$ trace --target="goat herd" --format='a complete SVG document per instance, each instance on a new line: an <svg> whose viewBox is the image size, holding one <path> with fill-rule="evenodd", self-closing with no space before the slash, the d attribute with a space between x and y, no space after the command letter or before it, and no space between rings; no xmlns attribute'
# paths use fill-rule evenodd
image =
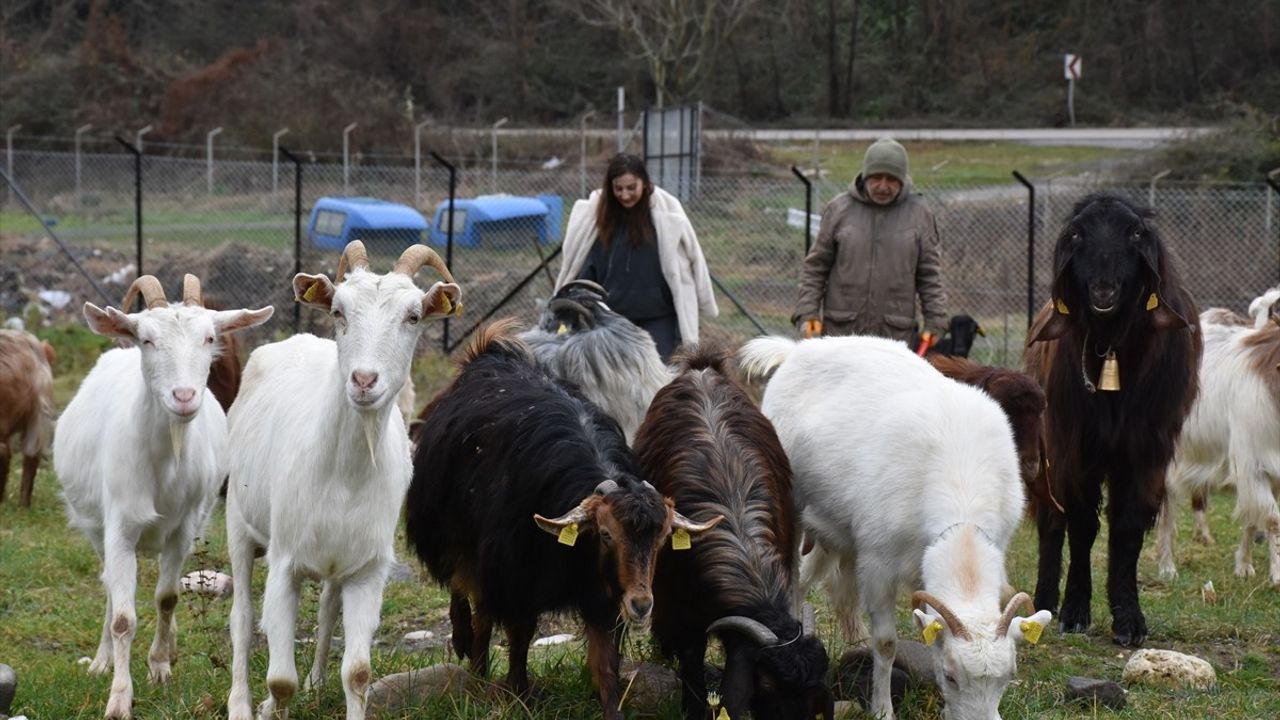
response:
<svg viewBox="0 0 1280 720"><path fill-rule="evenodd" d="M661 653L678 661L685 716L693 720L709 714L704 659L710 636L724 647L718 718L832 718L827 656L803 599L806 588L823 583L848 640L871 639L873 716L893 718L889 679L895 652L895 602L899 589L912 591L913 625L931 648L949 718L997 718L1000 699L1016 672L1015 644L1037 641L1055 608L1063 630L1081 633L1090 626L1090 549L1099 530L1103 483L1108 491L1107 592L1116 642L1140 646L1147 634L1135 574L1142 541L1163 506L1160 573L1172 575L1173 499L1233 484L1244 529L1235 571L1250 576L1254 527L1268 534L1271 584L1280 585L1280 288L1254 301L1251 322L1219 309L1199 316L1145 210L1102 194L1078 202L1056 245L1051 298L1034 321L1023 373L938 355L923 360L898 342L866 337L749 340L736 354L746 377L768 378L759 407L742 387L729 349L688 346L666 367L648 335L609 309L603 287L577 280L560 289L531 329L503 320L477 332L453 381L424 408L411 436L396 405L425 322L461 312L460 290L442 261L426 246L411 246L387 275L375 274L359 241L346 247L334 276L299 274L292 280L296 301L332 315L334 340L301 335L254 349L227 414L205 384L228 334L266 322L274 309L206 310L197 279L187 275L181 303L168 303L154 277L139 277L123 300L126 312L139 292L147 308L135 314L84 304L92 330L133 344L103 354L60 417L52 451L68 515L101 556L107 597L101 640L89 672L114 672L105 716L130 718L138 552L160 556L156 632L147 657L152 681L168 680L176 650L175 608L181 568L226 479L227 545L234 574L230 720L254 718L249 681L254 558L265 553L268 570L260 615L270 654L260 718L283 718L298 687L294 642L300 583L321 580L316 655L304 684L322 683L339 609L345 626L341 676L348 719L363 718L372 675L370 652L403 505L409 543L434 578L449 589L454 650L485 675L494 626L508 635L510 689L528 692L527 650L544 612L575 611L585 623L587 658L605 718L620 719L619 648L625 629L650 627ZM13 409L0 434L24 433L23 503L49 430L48 348L9 331L0 336L0 394ZM1034 599L1007 584L1004 557L1017 525L1028 510L1039 525L1039 576ZM412 279L425 264L444 276L424 293ZM1066 590L1059 607L1062 545L1070 534Z"/></svg>

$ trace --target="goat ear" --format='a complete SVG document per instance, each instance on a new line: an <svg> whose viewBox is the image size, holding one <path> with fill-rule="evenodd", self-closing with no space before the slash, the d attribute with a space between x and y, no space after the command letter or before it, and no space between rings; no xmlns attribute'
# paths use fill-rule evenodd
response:
<svg viewBox="0 0 1280 720"><path fill-rule="evenodd" d="M245 309L228 311L219 311L214 314L214 324L219 333L228 333L260 325L273 316L274 306L268 306L257 310L249 310Z"/></svg>
<svg viewBox="0 0 1280 720"><path fill-rule="evenodd" d="M432 319L460 315L463 308L460 298L460 288L457 284L436 282L426 293L422 301L423 319Z"/></svg>
<svg viewBox="0 0 1280 720"><path fill-rule="evenodd" d="M292 283L296 301L308 306L326 311L330 310L334 294L334 285L328 277L322 274L314 275L299 273L293 279Z"/></svg>
<svg viewBox="0 0 1280 720"><path fill-rule="evenodd" d="M1060 297L1041 309L1034 324L1028 334L1028 345L1034 343L1057 339L1065 335L1071 325L1067 318L1070 311Z"/></svg>
<svg viewBox="0 0 1280 720"><path fill-rule="evenodd" d="M93 332L103 336L119 338L135 338L136 323L124 313L111 307L101 308L87 301L83 308L83 313L89 326Z"/></svg>
<svg viewBox="0 0 1280 720"><path fill-rule="evenodd" d="M945 626L944 622L938 617L915 608L912 614L914 626L923 639L926 645L932 646L946 634L941 631Z"/></svg>
<svg viewBox="0 0 1280 720"><path fill-rule="evenodd" d="M1052 613L1048 610L1040 610L1029 617L1016 617L1011 621L1008 631L1008 637L1016 642L1026 642L1033 645L1038 642L1042 631L1052 621Z"/></svg>

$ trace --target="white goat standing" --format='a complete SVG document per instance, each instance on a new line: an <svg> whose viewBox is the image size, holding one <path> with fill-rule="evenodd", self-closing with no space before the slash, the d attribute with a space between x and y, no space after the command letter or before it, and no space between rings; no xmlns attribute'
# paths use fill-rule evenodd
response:
<svg viewBox="0 0 1280 720"><path fill-rule="evenodd" d="M160 570L155 595L158 614L155 636L148 655L151 681L168 682L176 652L176 622L174 616L182 564L207 520L225 472L226 417L206 384L211 362L220 350L219 335L264 323L274 309L214 311L201 307L198 279L185 276L183 304L169 304L154 276L141 276L130 287L122 304L126 311L140 291L148 309L131 314L86 303L83 312L92 331L105 336L132 339L138 347L110 350L100 357L61 416L54 442L54 462L71 524L83 532L103 562L102 580L108 593L101 641L88 671L99 675L114 665L114 676L105 715L109 718L130 718L133 694L129 663L136 622L137 553L160 554Z"/></svg>
<svg viewBox="0 0 1280 720"><path fill-rule="evenodd" d="M1270 583L1280 587L1280 507L1276 506L1280 488L1280 369L1275 366L1280 357L1280 288L1272 289L1251 303L1252 326L1222 310L1210 309L1201 314L1201 325L1204 330L1204 352L1199 372L1200 392L1183 428L1167 480L1167 491L1157 527L1159 576L1168 581L1177 575L1173 554L1177 508L1187 495L1205 496L1209 491L1235 485L1237 496L1233 518L1242 525L1242 535L1235 554L1234 573L1242 578L1256 575L1251 557L1255 527L1264 530L1268 540ZM1201 537L1211 542L1201 511L1196 518Z"/></svg>
<svg viewBox="0 0 1280 720"><path fill-rule="evenodd" d="M795 495L805 532L815 539L830 562L840 566L832 581L844 608L858 608L858 594L870 615L874 665L870 710L873 717L893 718L889 680L896 647L894 608L899 587L913 590L914 623L934 649L936 674L945 699L947 718L997 719L1000 700L1016 669L1015 639L1034 639L1050 618L1048 610L1015 619L1017 608L1031 606L1025 592L1015 596L1001 612L1000 594L1006 583L1004 555L1023 514L1024 492L1010 426L1001 408L981 391L947 379L900 343L871 337L825 338L800 342L766 336L749 342L740 350L744 371L758 376L779 365L766 390L761 408L774 424L795 472Z"/></svg>
<svg viewBox="0 0 1280 720"><path fill-rule="evenodd" d="M406 250L388 275L370 273L364 245L355 240L344 249L333 283L324 275L297 274L292 282L297 300L334 316L335 341L304 334L255 349L246 365L241 390L229 419L232 450L226 512L228 543L234 576L231 630L233 648L232 683L228 704L230 720L251 718L248 668L253 614L250 592L255 550L265 548L269 567L263 601L262 627L269 641L268 696L258 710L261 717L284 718L297 686L294 639L300 584L305 577L323 579L315 657L306 688L322 683L339 601L343 607L345 649L341 671L348 719L363 719L366 692L371 681L370 645L379 620L382 595L392 557L394 531L412 472L408 437L395 401L408 376L415 346L428 320L460 312L459 289L440 258L426 246L415 245ZM446 277L425 293L414 285L413 275L426 263Z"/></svg>

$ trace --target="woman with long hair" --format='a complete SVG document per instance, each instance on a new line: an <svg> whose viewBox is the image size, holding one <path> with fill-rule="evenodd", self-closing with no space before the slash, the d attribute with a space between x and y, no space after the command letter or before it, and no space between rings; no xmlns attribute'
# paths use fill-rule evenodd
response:
<svg viewBox="0 0 1280 720"><path fill-rule="evenodd" d="M698 313L714 318L718 313L706 262L691 224L678 198L652 184L642 158L620 152L609 161L602 187L592 192L588 199L576 202L570 215L563 244L564 259L557 282L557 288L574 279L587 279L599 283L609 292L608 306L650 333L664 362L681 342L698 342Z"/></svg>

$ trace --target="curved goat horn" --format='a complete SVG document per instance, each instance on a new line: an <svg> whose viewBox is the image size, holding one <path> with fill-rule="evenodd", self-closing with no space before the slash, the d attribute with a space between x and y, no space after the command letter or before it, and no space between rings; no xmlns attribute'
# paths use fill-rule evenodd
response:
<svg viewBox="0 0 1280 720"><path fill-rule="evenodd" d="M804 635L814 635L816 628L816 610L810 603L804 602L802 606L802 627Z"/></svg>
<svg viewBox="0 0 1280 720"><path fill-rule="evenodd" d="M605 480L598 484L594 491L595 495L604 495L606 496L617 490L619 487L616 481L609 479L610 480Z"/></svg>
<svg viewBox="0 0 1280 720"><path fill-rule="evenodd" d="M406 248L395 264L392 271L413 277L424 265L429 265L436 269L447 282L456 283L448 268L435 251L425 245L415 244Z"/></svg>
<svg viewBox="0 0 1280 720"><path fill-rule="evenodd" d="M575 301L561 298L551 300L548 304L548 309L554 313L561 310L570 310L580 317L584 325L590 328L595 328L594 317L588 309L583 305Z"/></svg>
<svg viewBox="0 0 1280 720"><path fill-rule="evenodd" d="M182 302L187 305L203 307L203 302L200 282L197 276L188 273L184 275L183 286Z"/></svg>
<svg viewBox="0 0 1280 720"><path fill-rule="evenodd" d="M777 645L779 641L775 633L765 625L754 619L738 615L733 615L719 618L707 627L707 634L719 633L728 630L737 631L757 642L758 645L765 646Z"/></svg>
<svg viewBox="0 0 1280 720"><path fill-rule="evenodd" d="M335 275L335 283L341 282L347 269L368 269L369 265L366 248L360 240L351 240L344 249L339 261L337 271Z"/></svg>
<svg viewBox="0 0 1280 720"><path fill-rule="evenodd" d="M997 638L1005 637L1015 615L1019 608L1023 608L1030 614L1034 614L1035 609L1029 595L1025 592L1019 592L1012 597L1006 607L996 627L995 636Z"/></svg>
<svg viewBox="0 0 1280 720"><path fill-rule="evenodd" d="M921 590L913 593L912 600L912 609L918 609L926 603L934 608L942 617L953 635L963 640L971 640L972 636L966 627L948 607L932 594Z"/></svg>
<svg viewBox="0 0 1280 720"><path fill-rule="evenodd" d="M122 310L128 314L135 298L140 292L144 299L145 309L153 309L166 306L167 302L162 287L157 279L152 275L145 275L137 277L127 291L122 303Z"/></svg>
<svg viewBox="0 0 1280 720"><path fill-rule="evenodd" d="M560 295L574 288L583 288L597 295L603 300L607 299L609 294L607 290L596 282L584 279L577 279L568 282L560 288L556 294Z"/></svg>

